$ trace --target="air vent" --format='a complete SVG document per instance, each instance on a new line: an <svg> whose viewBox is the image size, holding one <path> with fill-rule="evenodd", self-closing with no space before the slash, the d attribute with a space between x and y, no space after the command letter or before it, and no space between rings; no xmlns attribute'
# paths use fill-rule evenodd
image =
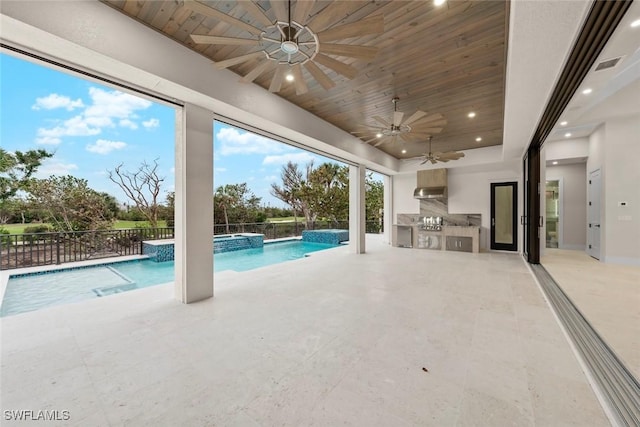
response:
<svg viewBox="0 0 640 427"><path fill-rule="evenodd" d="M599 71L604 70L615 67L622 58L623 57L619 57L607 60L601 62L596 66L595 71Z"/></svg>

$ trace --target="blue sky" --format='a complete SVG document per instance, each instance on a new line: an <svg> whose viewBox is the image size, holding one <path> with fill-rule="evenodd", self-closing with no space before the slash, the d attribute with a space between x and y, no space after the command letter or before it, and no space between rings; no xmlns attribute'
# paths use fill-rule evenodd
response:
<svg viewBox="0 0 640 427"><path fill-rule="evenodd" d="M136 170L142 162L152 163L156 158L159 164L159 174L164 177L163 193L174 190L174 171L175 109L56 70L0 53L0 146L9 151L43 148L56 154L38 170L37 178L68 174L86 179L93 190L109 192L124 203L126 198L120 189L108 179L107 172L124 162L124 170ZM301 165L313 160L316 165L333 160L268 139L216 121L214 125L214 187L246 182L253 193L262 198L263 205L284 206L282 202L268 194L272 182L278 182L282 166L290 160Z"/></svg>

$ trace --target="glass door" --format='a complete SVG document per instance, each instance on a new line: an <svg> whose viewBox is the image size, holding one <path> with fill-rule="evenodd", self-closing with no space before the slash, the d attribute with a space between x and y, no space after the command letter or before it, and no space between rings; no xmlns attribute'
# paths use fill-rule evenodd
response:
<svg viewBox="0 0 640 427"><path fill-rule="evenodd" d="M491 183L491 249L500 250L517 251L517 182L507 182L503 183Z"/></svg>
<svg viewBox="0 0 640 427"><path fill-rule="evenodd" d="M545 232L546 248L558 248L559 246L561 235L560 218L560 189L559 180L546 180L545 198L546 212L545 211L546 225Z"/></svg>

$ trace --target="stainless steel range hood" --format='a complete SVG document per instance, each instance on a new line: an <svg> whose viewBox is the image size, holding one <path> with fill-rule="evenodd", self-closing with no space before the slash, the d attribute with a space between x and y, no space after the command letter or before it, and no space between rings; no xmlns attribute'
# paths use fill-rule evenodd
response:
<svg viewBox="0 0 640 427"><path fill-rule="evenodd" d="M417 187L414 191L414 198L419 199L446 199L448 195L447 189L448 185L447 174L447 170L443 168L440 169L417 171Z"/></svg>
<svg viewBox="0 0 640 427"><path fill-rule="evenodd" d="M447 187L443 186L439 186L437 187L419 187L414 190L414 198L419 199L439 199L447 197Z"/></svg>

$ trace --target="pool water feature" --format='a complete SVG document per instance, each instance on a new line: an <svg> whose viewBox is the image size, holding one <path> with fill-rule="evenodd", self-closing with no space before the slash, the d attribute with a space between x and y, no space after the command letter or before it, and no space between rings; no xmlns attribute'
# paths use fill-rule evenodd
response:
<svg viewBox="0 0 640 427"><path fill-rule="evenodd" d="M2 317L83 300L95 298L166 283L174 281L174 261L156 262L149 259L117 262L95 266L61 270L42 273L11 276L9 280L0 309L0 316ZM278 242L266 243L261 247L214 254L214 272L231 271L241 272L301 258L312 252L338 247L334 245L306 242L298 240L289 240Z"/></svg>

